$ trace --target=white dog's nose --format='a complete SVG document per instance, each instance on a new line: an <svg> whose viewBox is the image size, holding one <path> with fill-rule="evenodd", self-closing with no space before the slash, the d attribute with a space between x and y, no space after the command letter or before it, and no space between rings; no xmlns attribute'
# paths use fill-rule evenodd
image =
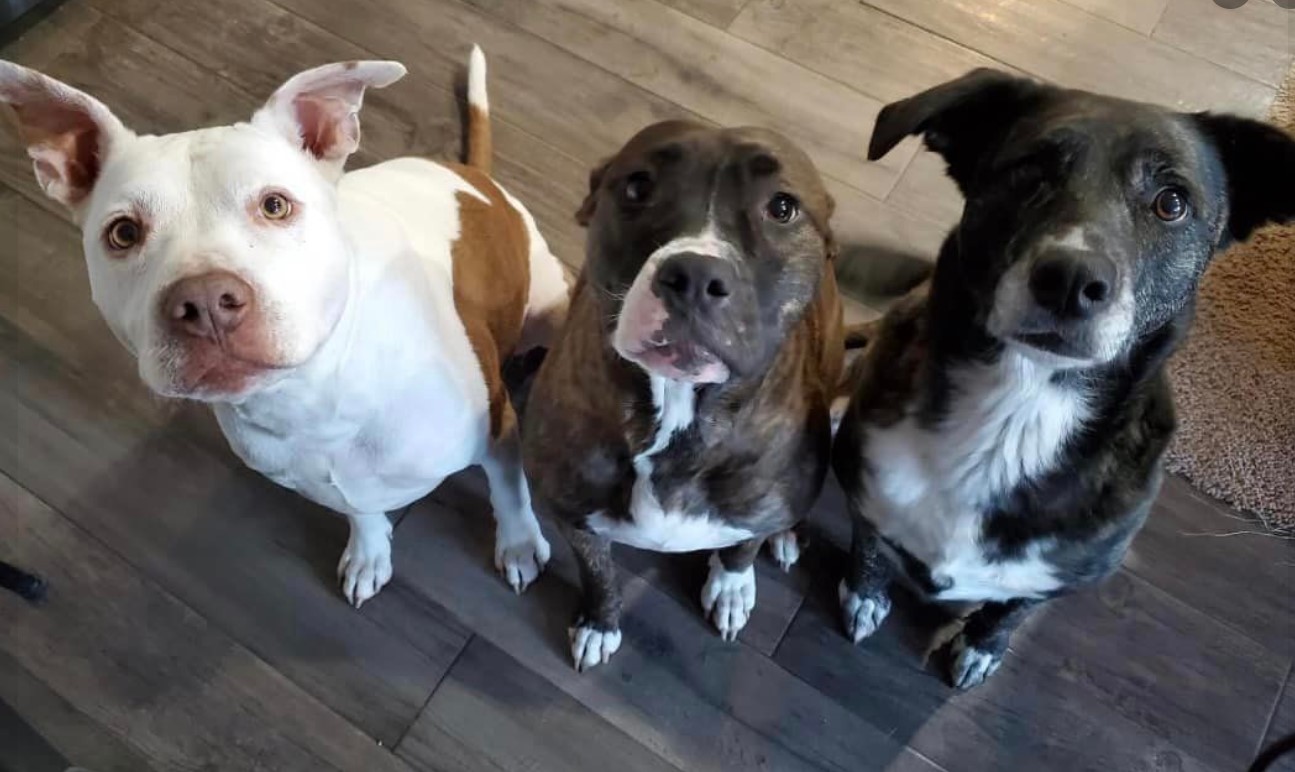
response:
<svg viewBox="0 0 1295 772"><path fill-rule="evenodd" d="M208 339L222 338L235 330L245 319L254 299L254 292L247 283L229 272L213 272L179 280L165 293L162 308L163 318L169 329L175 334Z"/></svg>

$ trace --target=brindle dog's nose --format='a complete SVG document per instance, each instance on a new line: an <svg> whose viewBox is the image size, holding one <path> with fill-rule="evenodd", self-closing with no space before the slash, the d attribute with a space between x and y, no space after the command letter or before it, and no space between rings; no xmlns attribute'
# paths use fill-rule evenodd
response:
<svg viewBox="0 0 1295 772"><path fill-rule="evenodd" d="M252 304L254 293L248 284L231 273L218 271L179 280L165 293L161 309L164 321L174 333L198 338L215 339L233 332L244 320Z"/></svg>
<svg viewBox="0 0 1295 772"><path fill-rule="evenodd" d="M1029 281L1030 290L1036 302L1059 318L1081 320L1090 318L1108 305L1113 300L1116 271L1114 262L1099 255L1054 251L1039 257L1032 270Z"/></svg>
<svg viewBox="0 0 1295 772"><path fill-rule="evenodd" d="M669 308L716 309L726 304L737 279L735 268L730 261L711 256L688 253L671 256L659 266L653 281L653 291Z"/></svg>

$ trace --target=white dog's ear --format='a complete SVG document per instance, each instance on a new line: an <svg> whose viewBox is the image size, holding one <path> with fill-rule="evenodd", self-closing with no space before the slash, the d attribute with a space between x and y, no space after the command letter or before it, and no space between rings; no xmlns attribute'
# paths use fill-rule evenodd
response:
<svg viewBox="0 0 1295 772"><path fill-rule="evenodd" d="M320 162L330 180L338 177L346 160L359 147L360 131L358 115L366 88L387 86L405 76L406 68L395 61L360 61L325 65L298 74L281 86L252 118L253 125L281 134Z"/></svg>
<svg viewBox="0 0 1295 772"><path fill-rule="evenodd" d="M87 94L42 74L0 59L0 101L14 108L21 134L31 156L37 181L48 196L75 210L92 190L111 145L132 135L105 105Z"/></svg>

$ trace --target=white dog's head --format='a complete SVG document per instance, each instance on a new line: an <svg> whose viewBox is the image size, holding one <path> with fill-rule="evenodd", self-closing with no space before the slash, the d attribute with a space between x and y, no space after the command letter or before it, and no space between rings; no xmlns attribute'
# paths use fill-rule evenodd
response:
<svg viewBox="0 0 1295 772"><path fill-rule="evenodd" d="M310 358L329 336L344 310L348 291L350 255L336 216L336 185L347 157L359 147L358 113L365 88L389 85L406 72L395 62L356 62L323 66L297 75L282 86L248 122L161 136L137 136L95 98L39 73L0 60L0 100L14 107L38 180L47 195L65 205L81 228L93 299L116 336L137 357L142 380L159 394L217 401L242 399Z"/></svg>

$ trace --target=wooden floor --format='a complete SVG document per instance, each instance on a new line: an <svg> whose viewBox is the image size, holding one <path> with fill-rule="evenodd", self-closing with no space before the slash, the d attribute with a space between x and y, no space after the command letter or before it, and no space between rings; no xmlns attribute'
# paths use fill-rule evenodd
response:
<svg viewBox="0 0 1295 772"><path fill-rule="evenodd" d="M557 537L551 571L522 597L514 597L490 568L492 526L479 479L467 474L401 515L394 582L358 614L343 603L331 580L346 525L240 466L204 410L152 399L91 305L75 228L36 191L25 155L7 131L0 143L0 556L47 575L54 593L39 609L0 592L0 770L43 772L76 763L94 770L771 770L1241 770L1266 739L1295 729L1295 545L1262 535L1218 535L1255 528L1172 479L1122 571L1101 590L1053 603L1019 632L1001 673L981 690L955 695L923 667L923 649L942 617L907 601L879 636L855 648L840 633L833 594L846 524L832 489L814 515L815 540L799 568L784 576L762 560L756 617L735 645L718 640L697 609L704 558L619 551L626 587L625 645L610 665L580 676L569 666L564 630L576 603L574 564ZM556 252L578 267L583 236L572 220L589 168L645 123L670 116L775 126L797 139L818 161L839 203L838 229L853 261L895 251L930 256L961 205L937 162L911 142L876 165L862 155L879 106L981 64L1181 107L1263 115L1291 60L1294 14L1262 0L1228 12L1208 0L71 0L0 53L96 93L139 131L162 132L244 118L290 73L325 61L379 56L404 61L412 75L367 99L361 164L405 153L455 154L461 137L454 89L471 43L481 42L490 58L498 175L535 213Z"/></svg>

